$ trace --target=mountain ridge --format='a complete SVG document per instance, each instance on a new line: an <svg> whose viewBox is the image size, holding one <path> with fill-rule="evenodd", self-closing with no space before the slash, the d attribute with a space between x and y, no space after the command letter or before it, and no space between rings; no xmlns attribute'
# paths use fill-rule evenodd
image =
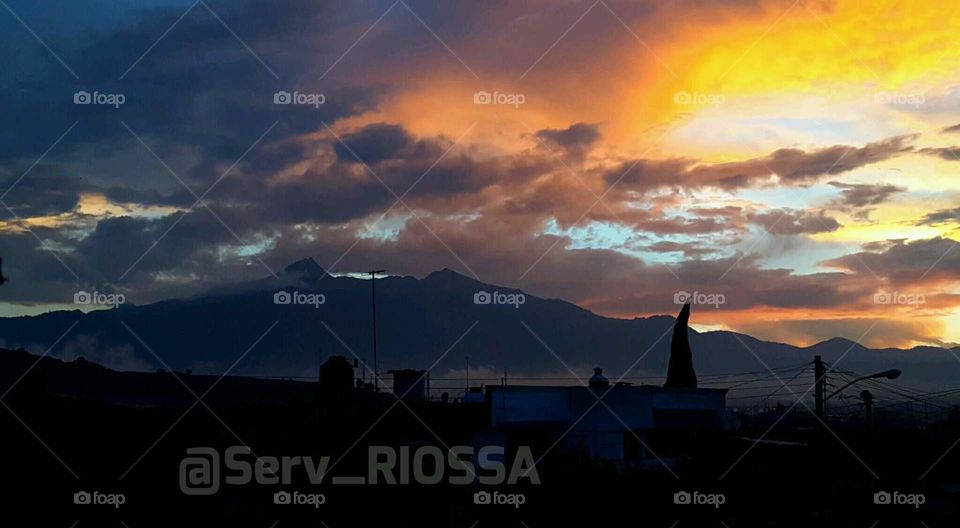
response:
<svg viewBox="0 0 960 528"><path fill-rule="evenodd" d="M290 376L315 374L320 362L330 355L356 356L368 363L372 353L369 279L331 275L311 259L300 259L272 277L215 288L188 298L89 312L74 310L0 319L0 337L7 348L22 347L40 354L53 345L50 355L67 359L82 356L110 367L131 366L144 370L162 367L157 357L174 369L191 369L195 372L221 373L241 357L233 372L237 374ZM565 363L583 374L598 365L615 377L623 373L656 377L665 374L673 316L663 315L626 319L604 317L563 299L545 299L516 289L487 284L447 268L420 277L388 276L377 280L378 326L380 369L433 367L436 372L459 372L468 356L475 369L491 373L567 374ZM833 338L804 347L760 339L727 331L691 332L690 339L698 374L754 371L809 362L816 353L833 363L842 358L839 367L865 372L903 367L905 379L944 384L960 376L960 363L948 349L928 347L905 349L868 349L843 338ZM323 294L323 304L275 304L274 294L281 291L292 294ZM523 302L515 305L475 299L479 293L524 294ZM74 322L77 326L58 341ZM697 322L696 306L690 321Z"/></svg>

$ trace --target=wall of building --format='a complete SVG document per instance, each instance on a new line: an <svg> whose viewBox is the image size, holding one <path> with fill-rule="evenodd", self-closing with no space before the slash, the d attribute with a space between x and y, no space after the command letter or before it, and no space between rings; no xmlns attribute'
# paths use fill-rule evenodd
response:
<svg viewBox="0 0 960 528"><path fill-rule="evenodd" d="M643 431L659 429L716 429L725 427L725 390L711 389L671 389L650 386L605 388L497 386L487 388L487 398L490 406L492 427L505 429L534 427L538 425L554 427L567 432L562 444L565 450L584 452L593 458L604 460L624 460L624 434L643 435ZM602 396L603 403L598 403L597 396Z"/></svg>

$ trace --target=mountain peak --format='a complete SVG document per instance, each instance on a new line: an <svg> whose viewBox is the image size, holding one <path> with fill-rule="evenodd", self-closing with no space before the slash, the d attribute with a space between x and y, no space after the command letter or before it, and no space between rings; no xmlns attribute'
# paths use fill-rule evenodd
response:
<svg viewBox="0 0 960 528"><path fill-rule="evenodd" d="M835 351L849 350L855 348L863 349L867 348L859 343L843 337L833 337L814 344L805 348L812 349L817 349Z"/></svg>
<svg viewBox="0 0 960 528"><path fill-rule="evenodd" d="M431 272L427 277L441 276L439 277L446 276L464 276L459 273L449 268L444 267L443 269Z"/></svg>
<svg viewBox="0 0 960 528"><path fill-rule="evenodd" d="M466 281L471 283L476 282L473 278L468 277L448 268L443 268L443 269L436 271L430 273L424 280L446 284L459 283Z"/></svg>
<svg viewBox="0 0 960 528"><path fill-rule="evenodd" d="M305 278L314 277L322 277L325 273L322 267L318 265L316 261L311 256L297 261L290 264L284 268L284 271L290 273L299 275Z"/></svg>

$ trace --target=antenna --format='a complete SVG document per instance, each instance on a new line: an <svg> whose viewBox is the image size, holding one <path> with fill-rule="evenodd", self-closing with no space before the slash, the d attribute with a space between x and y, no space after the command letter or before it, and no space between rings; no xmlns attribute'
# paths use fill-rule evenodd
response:
<svg viewBox="0 0 960 528"><path fill-rule="evenodd" d="M372 305L373 350L373 371L375 391L379 392L379 386L380 380L378 374L377 338L377 322L376 299L376 290L375 286L376 282L376 275L384 273L388 270L382 269L378 270L371 270L367 272L371 277Z"/></svg>

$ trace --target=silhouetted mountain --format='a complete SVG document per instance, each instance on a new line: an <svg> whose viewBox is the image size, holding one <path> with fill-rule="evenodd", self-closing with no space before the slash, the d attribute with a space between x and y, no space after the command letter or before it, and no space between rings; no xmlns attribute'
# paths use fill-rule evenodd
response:
<svg viewBox="0 0 960 528"><path fill-rule="evenodd" d="M236 363L230 373L314 377L320 362L330 355L358 356L368 364L372 354L370 280L330 276L310 258L293 263L274 277L219 288L195 297L94 312L62 311L35 316L0 319L0 337L6 345L41 353L56 343L50 355L70 359L81 356L117 369L148 370L165 366L218 375ZM631 376L651 376L647 383L661 383L666 373L673 316L657 316L627 320L600 316L563 300L541 298L513 289L488 285L445 268L422 279L393 276L377 280L380 370L433 367L435 377L462 368L468 355L476 376L499 377L505 368L511 377L526 374L569 375L563 362L585 376L593 366L603 366L612 380L632 366ZM721 331L700 333L690 329L690 341L697 375L755 371L810 362L816 353L839 369L864 373L901 367L904 383L933 387L954 386L960 375L960 361L946 349L929 347L871 350L839 337L803 348ZM275 304L276 292L288 293L290 304ZM526 295L523 304L502 304L520 295ZM696 325L700 308L694 305L690 321ZM57 342L75 321L77 326Z"/></svg>
<svg viewBox="0 0 960 528"><path fill-rule="evenodd" d="M318 281L324 277L326 273L316 262L313 258L306 258L295 262L284 268L284 272L292 276L299 276L301 280L307 283Z"/></svg>
<svg viewBox="0 0 960 528"><path fill-rule="evenodd" d="M224 377L179 372L171 373L165 370L154 372L119 372L81 358L68 362L49 357L39 357L21 350L0 349L0 386L13 388L8 396L14 399L22 397L28 400L51 395L56 395L134 407L171 407L188 408L196 402L196 395L207 393L211 386L216 385L217 391L210 391L203 401L217 408L233 408L247 404L286 403L297 401L310 401L316 398L315 388L308 384L291 381L230 376Z"/></svg>

